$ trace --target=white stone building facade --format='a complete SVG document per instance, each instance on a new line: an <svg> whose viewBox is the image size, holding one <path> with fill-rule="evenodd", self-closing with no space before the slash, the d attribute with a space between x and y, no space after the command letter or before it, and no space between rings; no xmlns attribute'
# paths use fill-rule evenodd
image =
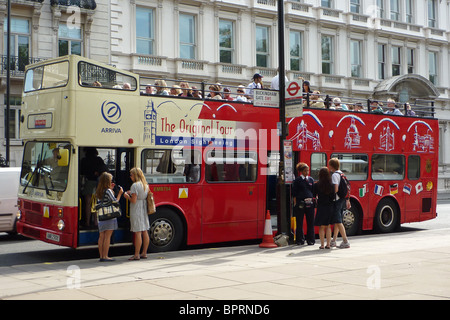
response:
<svg viewBox="0 0 450 320"><path fill-rule="evenodd" d="M97 0L95 10L80 8L80 39L72 39L73 34L61 32L59 26L71 16L64 5L53 6L46 0L42 4L38 1L12 0L14 15L28 19L30 26L30 56L38 58L56 57L62 40L79 41L82 55L146 76L236 85L249 83L253 74L258 72L264 75L264 83L269 85L271 78L277 74L278 60L278 33L277 0L110 0ZM291 80L302 77L310 81L313 88L332 96L386 99L390 97L398 101L413 101L433 100L440 127L439 160L439 192L450 191L450 0L284 0L285 19L284 32L286 75ZM5 14L3 14L6 1L0 0L0 26L4 29ZM14 95L20 95L21 78L14 80ZM4 76L2 72L0 90L0 104L3 104ZM4 154L4 130L0 131L0 153ZM4 31L0 40L0 49L4 55ZM0 130L5 122L0 118ZM20 154L20 145L14 153Z"/></svg>

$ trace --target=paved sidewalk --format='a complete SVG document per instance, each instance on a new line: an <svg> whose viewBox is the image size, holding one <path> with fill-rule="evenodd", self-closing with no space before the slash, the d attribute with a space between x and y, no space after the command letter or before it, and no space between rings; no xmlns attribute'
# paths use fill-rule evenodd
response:
<svg viewBox="0 0 450 320"><path fill-rule="evenodd" d="M100 263L97 259L77 261L10 266L0 268L0 299L40 299L44 300L73 299L94 299L203 300L207 299L232 300L352 299L450 299L450 229L406 232L387 235L369 235L350 238L351 249L318 250L319 246L291 246L264 250L257 245L190 250L149 255L148 260L128 261L128 256L115 257L117 261Z"/></svg>

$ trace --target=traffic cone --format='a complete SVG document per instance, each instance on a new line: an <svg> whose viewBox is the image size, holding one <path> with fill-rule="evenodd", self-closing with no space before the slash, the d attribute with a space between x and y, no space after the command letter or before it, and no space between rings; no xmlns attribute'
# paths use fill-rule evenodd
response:
<svg viewBox="0 0 450 320"><path fill-rule="evenodd" d="M270 214L269 210L268 209L266 216L264 232L262 243L258 247L265 248L276 248L277 246L274 241L273 236Z"/></svg>

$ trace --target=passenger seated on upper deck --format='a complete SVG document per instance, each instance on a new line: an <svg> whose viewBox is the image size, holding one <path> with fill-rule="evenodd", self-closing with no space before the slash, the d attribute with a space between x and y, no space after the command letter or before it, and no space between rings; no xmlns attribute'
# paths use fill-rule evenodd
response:
<svg viewBox="0 0 450 320"><path fill-rule="evenodd" d="M102 87L102 84L98 81L94 81L93 84L94 87Z"/></svg>
<svg viewBox="0 0 450 320"><path fill-rule="evenodd" d="M314 91L310 98L310 107L317 108L325 108L325 105L323 99L318 95L320 95L320 91Z"/></svg>
<svg viewBox="0 0 450 320"><path fill-rule="evenodd" d="M416 116L416 114L412 109L411 111L411 106L408 101L407 103L406 101L406 115L409 116Z"/></svg>
<svg viewBox="0 0 450 320"><path fill-rule="evenodd" d="M399 115L403 115L403 114L399 109L398 103L397 105L395 102L396 101L392 99L388 99L387 101L388 103L387 108L388 106L388 110L384 113L386 114Z"/></svg>
<svg viewBox="0 0 450 320"><path fill-rule="evenodd" d="M337 97L333 98L334 109L335 108L337 110L348 110L347 106L346 105L341 103L341 99L338 97Z"/></svg>
<svg viewBox="0 0 450 320"><path fill-rule="evenodd" d="M189 82L180 82L180 86L182 93L179 94L180 97L193 97L191 88L190 87L188 83Z"/></svg>
<svg viewBox="0 0 450 320"><path fill-rule="evenodd" d="M131 85L128 83L124 83L122 87L122 89L127 90L131 90Z"/></svg>
<svg viewBox="0 0 450 320"><path fill-rule="evenodd" d="M179 85L173 85L171 89L170 90L170 91L169 95L174 96L179 96L182 92L182 91Z"/></svg>
<svg viewBox="0 0 450 320"><path fill-rule="evenodd" d="M155 94L155 89L151 84L147 84L145 88L145 91L143 93L147 95L150 95Z"/></svg>
<svg viewBox="0 0 450 320"><path fill-rule="evenodd" d="M202 94L201 94L199 89L195 86L193 86L191 87L192 91L192 94L194 98L202 99Z"/></svg>
<svg viewBox="0 0 450 320"><path fill-rule="evenodd" d="M165 80L159 79L155 81L155 85L156 93L154 94L161 95L169 95L169 92L165 89L167 88L167 84L166 84Z"/></svg>
<svg viewBox="0 0 450 320"><path fill-rule="evenodd" d="M377 100L372 100L370 103L370 112L373 113L378 114L382 114L384 113L383 110L379 104Z"/></svg>
<svg viewBox="0 0 450 320"><path fill-rule="evenodd" d="M235 101L247 102L248 101L246 97L244 95L245 90L245 86L241 85L239 85L237 89L237 94L234 100Z"/></svg>
<svg viewBox="0 0 450 320"><path fill-rule="evenodd" d="M354 109L355 112L365 112L361 103L359 103L359 102L355 104Z"/></svg>
<svg viewBox="0 0 450 320"><path fill-rule="evenodd" d="M209 87L210 93L210 97L211 99L215 99L222 100L222 97L220 93L220 87L216 84L214 85L210 85Z"/></svg>

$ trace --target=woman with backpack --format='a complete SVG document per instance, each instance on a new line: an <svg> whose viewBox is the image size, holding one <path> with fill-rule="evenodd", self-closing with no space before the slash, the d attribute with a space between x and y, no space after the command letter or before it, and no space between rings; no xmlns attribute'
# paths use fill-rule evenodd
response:
<svg viewBox="0 0 450 320"><path fill-rule="evenodd" d="M347 195L343 195L341 190L339 188L342 179L346 179L341 170L339 170L340 166L339 160L336 158L331 158L328 163L329 170L332 174L332 182L334 186L336 195L334 208L334 212L332 217L331 224L334 224L334 232L333 239L331 242L331 247L336 247L336 241L338 233L340 232L342 237L343 241L338 248L350 248L350 247L343 222L343 217L344 205L348 210L351 207L349 198L347 194L349 190L343 192Z"/></svg>

